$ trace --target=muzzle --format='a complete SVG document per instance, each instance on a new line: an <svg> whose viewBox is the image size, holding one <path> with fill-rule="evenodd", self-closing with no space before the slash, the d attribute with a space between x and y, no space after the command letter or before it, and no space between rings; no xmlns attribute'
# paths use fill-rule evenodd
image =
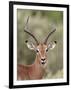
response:
<svg viewBox="0 0 71 90"><path fill-rule="evenodd" d="M41 59L41 63L44 64L46 63L46 59L44 58L45 59Z"/></svg>

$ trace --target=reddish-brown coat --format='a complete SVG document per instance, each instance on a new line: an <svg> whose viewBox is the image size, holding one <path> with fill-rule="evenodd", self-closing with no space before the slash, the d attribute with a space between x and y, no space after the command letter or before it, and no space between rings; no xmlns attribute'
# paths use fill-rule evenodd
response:
<svg viewBox="0 0 71 90"><path fill-rule="evenodd" d="M44 67L43 69L42 66L41 67L40 63L37 57L36 58L34 64L30 65L18 65L17 73L17 77L19 77L16 79L21 80L31 80L42 79L45 71Z"/></svg>

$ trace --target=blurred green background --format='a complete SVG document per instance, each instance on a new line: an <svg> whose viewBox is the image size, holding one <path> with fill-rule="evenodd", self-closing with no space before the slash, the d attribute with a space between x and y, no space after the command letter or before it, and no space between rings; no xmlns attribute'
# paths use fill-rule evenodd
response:
<svg viewBox="0 0 71 90"><path fill-rule="evenodd" d="M61 11L49 11L35 10L31 10L17 9L17 63L20 64L24 64L28 65L34 63L35 57L36 56L35 52L28 49L26 45L25 40L29 40L30 43L32 41L34 44L35 42L31 36L30 36L24 32L24 27L28 16L30 16L29 23L28 21L29 27L29 31L33 33L38 40L39 41L43 42L44 38L45 39L49 32L51 32L52 29L56 28L56 32L52 35L51 36L48 41L49 42L56 40L57 41L57 45L56 46L54 49L49 51L48 54L48 70L47 68L48 74L43 78L63 78L63 12Z"/></svg>

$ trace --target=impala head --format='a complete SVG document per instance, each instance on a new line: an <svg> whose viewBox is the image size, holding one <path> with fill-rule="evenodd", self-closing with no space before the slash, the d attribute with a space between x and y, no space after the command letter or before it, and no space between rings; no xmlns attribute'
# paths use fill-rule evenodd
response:
<svg viewBox="0 0 71 90"><path fill-rule="evenodd" d="M35 51L37 55L37 57L39 61L39 64L40 62L43 66L47 61L47 53L48 51L53 49L56 45L57 42L55 41L48 43L47 44L48 39L56 30L57 29L53 29L47 36L43 43L39 43L35 36L31 33L28 31L28 23L29 17L28 17L25 29L23 30L28 34L35 40L36 44L35 46L32 42L29 43L26 39L27 46L28 48Z"/></svg>

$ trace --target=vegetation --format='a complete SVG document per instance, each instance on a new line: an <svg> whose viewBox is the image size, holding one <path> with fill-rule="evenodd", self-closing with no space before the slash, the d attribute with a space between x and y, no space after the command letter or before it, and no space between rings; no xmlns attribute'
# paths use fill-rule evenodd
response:
<svg viewBox="0 0 71 90"><path fill-rule="evenodd" d="M62 78L63 76L63 12L61 11L50 11L34 10L36 11L32 10L28 10L18 9L17 12L17 63L24 64L31 64L33 63L35 59L35 55L36 55L34 51L29 50L26 45L25 41L28 40L31 42L31 40L34 44L35 42L29 35L24 32L24 27L28 16L30 16L29 25L29 31L33 33L36 37L39 40L37 41L41 41L42 42L46 37L50 31L54 28L56 28L56 32L50 37L48 42L54 41L55 40L57 41L57 45L51 52L51 49L48 53L48 62L49 62L47 71L48 73L45 78Z"/></svg>

